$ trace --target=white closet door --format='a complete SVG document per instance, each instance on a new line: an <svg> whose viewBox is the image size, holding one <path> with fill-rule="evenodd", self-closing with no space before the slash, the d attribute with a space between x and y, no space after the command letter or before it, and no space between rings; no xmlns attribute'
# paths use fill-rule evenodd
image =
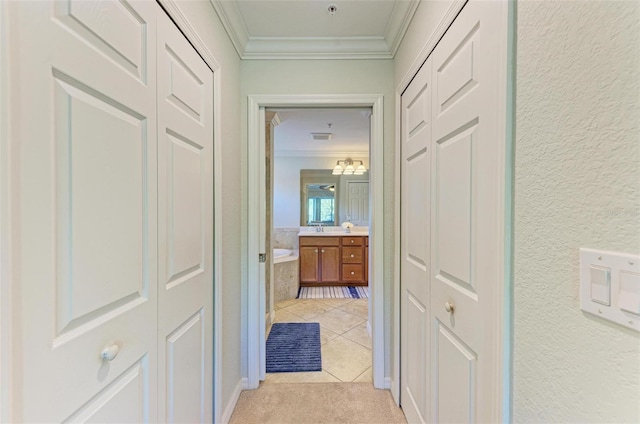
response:
<svg viewBox="0 0 640 424"><path fill-rule="evenodd" d="M505 122L500 113L505 113L506 63L502 62L506 37L506 2L471 1L467 3L402 96L401 243L401 403L409 422L457 423L497 422L501 421L501 315L504 260L505 195Z"/></svg>
<svg viewBox="0 0 640 424"><path fill-rule="evenodd" d="M12 3L12 68L17 97L12 112L17 148L14 158L21 178L13 183L17 202L14 211L18 229L15 252L14 383L15 421L34 422L156 422L157 313L156 114L156 6L153 2L96 1L24 2ZM108 360L101 357L102 350L111 347Z"/></svg>
<svg viewBox="0 0 640 424"><path fill-rule="evenodd" d="M401 98L401 272L401 404L409 423L429 422L429 367L430 289L429 285L430 265L430 215L431 141L432 118L431 109L431 60L429 59L422 67Z"/></svg>
<svg viewBox="0 0 640 424"><path fill-rule="evenodd" d="M159 422L210 422L212 416L213 286L213 73L167 16L160 14L158 21L158 123L159 246L159 334Z"/></svg>
<svg viewBox="0 0 640 424"><path fill-rule="evenodd" d="M432 325L430 356L431 361L432 423L500 422L500 380L501 354L500 350L502 273L504 268L504 196L505 184L504 165L506 161L504 143L506 132L503 119L499 114L506 100L504 92L506 63L501 61L500 49L506 45L506 27L503 19L506 2L469 1L432 53L432 97L433 135L432 139L431 280L430 310Z"/></svg>
<svg viewBox="0 0 640 424"><path fill-rule="evenodd" d="M347 182L347 197L348 209L350 217L350 221L356 226L369 226L369 182L349 181L351 182Z"/></svg>

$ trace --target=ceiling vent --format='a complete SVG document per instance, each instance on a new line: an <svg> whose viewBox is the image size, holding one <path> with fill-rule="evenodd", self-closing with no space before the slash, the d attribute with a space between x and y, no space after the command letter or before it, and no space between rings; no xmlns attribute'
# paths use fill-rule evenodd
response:
<svg viewBox="0 0 640 424"><path fill-rule="evenodd" d="M331 140L332 136L332 133L311 133L313 140L320 141L326 141Z"/></svg>

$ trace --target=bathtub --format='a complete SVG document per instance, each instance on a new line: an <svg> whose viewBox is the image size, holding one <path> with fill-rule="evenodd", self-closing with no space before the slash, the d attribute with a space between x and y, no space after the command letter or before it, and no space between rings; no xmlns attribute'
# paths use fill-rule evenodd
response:
<svg viewBox="0 0 640 424"><path fill-rule="evenodd" d="M275 264L292 261L297 260L297 255L294 255L294 251L287 249L275 248L277 249L273 249L273 263Z"/></svg>
<svg viewBox="0 0 640 424"><path fill-rule="evenodd" d="M274 296L274 303L278 303L284 300L295 298L298 295L299 285L298 251L289 249L273 249L273 254Z"/></svg>

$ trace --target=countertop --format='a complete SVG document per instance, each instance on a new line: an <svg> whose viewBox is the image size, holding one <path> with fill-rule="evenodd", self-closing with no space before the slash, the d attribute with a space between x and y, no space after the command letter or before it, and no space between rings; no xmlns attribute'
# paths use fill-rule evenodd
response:
<svg viewBox="0 0 640 424"><path fill-rule="evenodd" d="M314 231L300 231L297 236L326 237L351 236L367 236L369 235L368 231L352 231L347 233L343 230L339 231L332 231L318 232Z"/></svg>

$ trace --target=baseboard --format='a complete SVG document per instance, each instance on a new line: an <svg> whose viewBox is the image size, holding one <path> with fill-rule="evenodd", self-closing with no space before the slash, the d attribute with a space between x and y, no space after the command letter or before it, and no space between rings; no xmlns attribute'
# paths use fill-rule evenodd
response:
<svg viewBox="0 0 640 424"><path fill-rule="evenodd" d="M237 403L239 397L244 387L246 387L248 382L246 378L241 378L238 382L236 386L228 403L224 409L221 419L221 424L225 424L229 423L232 414L234 410Z"/></svg>

